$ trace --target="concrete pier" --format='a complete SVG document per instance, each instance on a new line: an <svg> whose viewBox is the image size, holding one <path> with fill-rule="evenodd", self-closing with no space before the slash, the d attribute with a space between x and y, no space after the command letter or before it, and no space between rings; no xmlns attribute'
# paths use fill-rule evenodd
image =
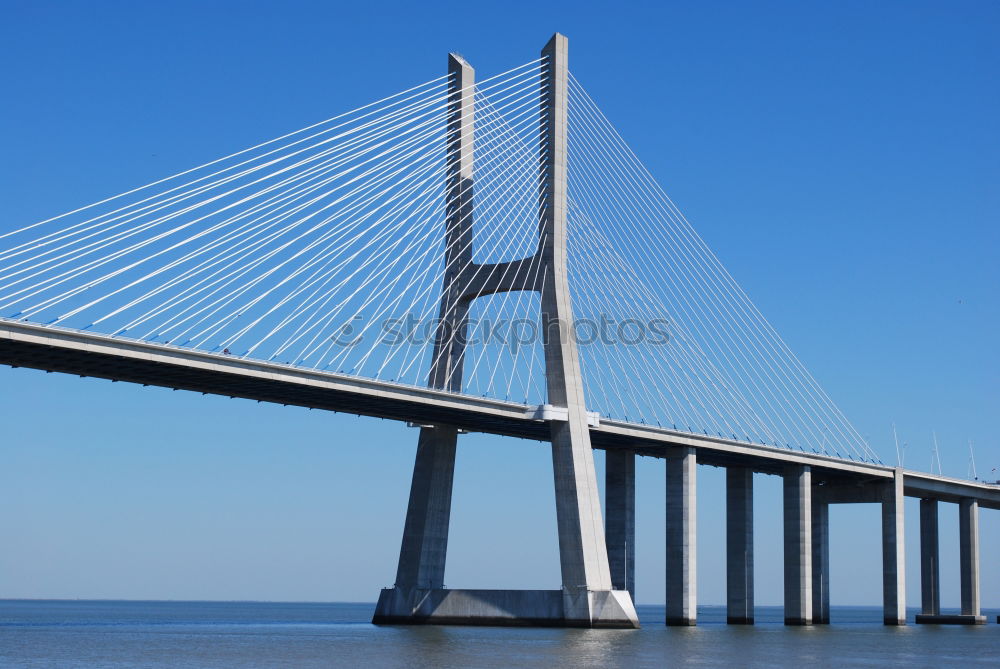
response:
<svg viewBox="0 0 1000 669"><path fill-rule="evenodd" d="M812 499L812 596L813 624L830 624L829 571L830 560L829 537L829 503Z"/></svg>
<svg viewBox="0 0 1000 669"><path fill-rule="evenodd" d="M754 624L753 491L753 471L745 467L726 467L727 539L727 624Z"/></svg>
<svg viewBox="0 0 1000 669"><path fill-rule="evenodd" d="M605 485L605 531L612 585L614 590L627 590L635 602L635 452L620 450L608 450L606 454Z"/></svg>
<svg viewBox="0 0 1000 669"><path fill-rule="evenodd" d="M961 614L985 621L980 609L979 554L978 504L976 500L971 498L963 498L959 503L959 540L960 558L959 562L961 591Z"/></svg>
<svg viewBox="0 0 1000 669"><path fill-rule="evenodd" d="M696 464L695 449L688 447L673 448L666 457L666 624L673 626L690 626L696 624Z"/></svg>
<svg viewBox="0 0 1000 669"><path fill-rule="evenodd" d="M958 500L959 514L959 563L961 590L961 614L940 614L940 582L938 520L938 500L925 498L921 500L921 576L922 612L915 617L918 624L945 624L974 625L985 624L986 620L980 609L979 570L978 512L978 501L969 497Z"/></svg>
<svg viewBox="0 0 1000 669"><path fill-rule="evenodd" d="M813 621L812 608L812 546L811 471L809 466L799 465L789 465L785 470L783 477L784 523L784 616L786 625L811 625Z"/></svg>
<svg viewBox="0 0 1000 669"><path fill-rule="evenodd" d="M881 505L882 511L883 611L884 623L888 625L906 625L905 590L905 545L904 522L904 491L902 470L897 467L893 480L885 484L884 497Z"/></svg>
<svg viewBox="0 0 1000 669"><path fill-rule="evenodd" d="M929 616L940 616L940 576L938 522L938 501L933 499L920 499L920 536L921 558L921 614Z"/></svg>

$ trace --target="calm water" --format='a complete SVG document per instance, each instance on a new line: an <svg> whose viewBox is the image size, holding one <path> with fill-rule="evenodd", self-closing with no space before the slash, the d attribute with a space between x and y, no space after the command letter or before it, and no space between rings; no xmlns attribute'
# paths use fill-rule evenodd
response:
<svg viewBox="0 0 1000 669"><path fill-rule="evenodd" d="M321 604L0 600L0 667L333 667L572 667L605 666L789 667L870 666L943 667L1000 666L1000 626L995 623L997 611L990 611L990 625L980 627L910 626L902 628L883 627L878 608L834 608L834 625L809 628L786 628L781 624L781 608L763 607L757 609L758 624L752 628L725 626L723 607L700 607L698 628L664 628L662 607L639 607L643 628L637 631L451 627L376 627L369 624L373 604Z"/></svg>

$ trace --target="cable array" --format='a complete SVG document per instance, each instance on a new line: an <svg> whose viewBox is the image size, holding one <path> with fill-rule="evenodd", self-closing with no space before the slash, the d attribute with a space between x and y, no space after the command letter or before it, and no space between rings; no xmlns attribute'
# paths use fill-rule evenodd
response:
<svg viewBox="0 0 1000 669"><path fill-rule="evenodd" d="M542 61L532 61L456 92L448 75L206 164L38 223L0 234L0 317L418 386L426 385L440 326L441 292L448 274L507 272L512 260L524 259L534 286L550 271L539 255L540 158L546 148L539 112ZM572 75L569 84L569 273L588 408L613 419L864 460L877 458L692 228ZM538 293L517 290L478 298L469 309L461 392L534 405L547 401ZM473 97L474 179L449 181L449 117L456 95ZM469 194L471 188L470 235L445 239L447 203ZM470 258L473 265L455 268L456 258Z"/></svg>
<svg viewBox="0 0 1000 669"><path fill-rule="evenodd" d="M489 95L476 91L476 146L495 141L503 142L508 152L496 154L484 170L477 152L475 173L476 193L473 233L473 263L484 264L533 257L528 273L535 279L542 277L546 270L536 252L539 244L539 210L540 154L544 147L539 131L537 97L534 108L518 118L503 114ZM465 368L465 387L469 393L529 404L545 403L545 371L540 329L540 299L537 293L530 291L513 291L478 298L471 304ZM483 216L480 199L499 191L501 204L493 215ZM500 270L481 270L495 275ZM499 279L509 278L501 273Z"/></svg>
<svg viewBox="0 0 1000 669"><path fill-rule="evenodd" d="M585 321L583 340L598 324L595 340L579 346L589 406L612 418L684 431L866 461L879 461L874 453L699 236L572 74L569 85L569 197L570 281L576 319Z"/></svg>
<svg viewBox="0 0 1000 669"><path fill-rule="evenodd" d="M444 76L347 113L97 203L0 235L0 313L3 317L418 385L425 385L446 256L443 235L447 187L446 129L451 79ZM532 221L537 209L537 139L531 148L510 138L537 134L538 60L480 82L473 92L481 109L475 129L477 176L475 216L491 223L476 232L477 247L526 255L526 235L509 236L510 220ZM467 384L475 393L526 397L524 387L513 389L507 372L473 346Z"/></svg>

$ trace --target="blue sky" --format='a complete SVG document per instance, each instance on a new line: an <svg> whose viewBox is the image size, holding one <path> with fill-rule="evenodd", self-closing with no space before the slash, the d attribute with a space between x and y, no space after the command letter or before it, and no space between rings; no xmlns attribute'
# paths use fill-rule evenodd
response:
<svg viewBox="0 0 1000 669"><path fill-rule="evenodd" d="M1000 8L989 2L847 2L523 3L240 3L6 2L0 12L0 60L3 78L2 230L19 227L301 127L443 73L447 51L459 51L486 75L534 58L553 30L570 36L571 68L775 327L886 461L894 460L890 423L896 421L910 467L928 469L932 429L938 432L945 474L965 476L970 438L981 475L1000 465L998 416L1000 244L1000 92L998 88ZM396 423L0 368L4 437L0 449L1 531L0 597L60 597L370 601L394 576L416 434ZM550 455L543 445L473 435L460 442L448 586L558 587ZM879 517L874 506L832 510L833 604L877 604L880 599ZM663 599L663 473L661 461L641 460L638 467L638 601L653 604ZM723 603L723 470L699 468L700 600ZM757 477L758 604L780 603L780 480ZM942 506L943 603L957 604L957 512ZM918 603L916 501L907 501L909 603ZM1000 513L981 513L983 564L1000 549ZM983 604L1000 607L1000 573L983 568Z"/></svg>

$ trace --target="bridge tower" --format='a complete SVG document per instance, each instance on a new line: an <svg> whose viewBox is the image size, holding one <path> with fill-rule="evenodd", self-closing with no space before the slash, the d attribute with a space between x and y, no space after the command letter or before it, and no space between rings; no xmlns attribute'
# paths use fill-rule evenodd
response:
<svg viewBox="0 0 1000 669"><path fill-rule="evenodd" d="M373 623L541 624L592 627L639 627L630 592L612 587L578 354L572 330L573 314L567 271L567 144L568 38L556 33L544 48L540 92L542 141L538 245L534 255L497 264L476 264L472 259L475 100L473 68L458 55L449 54L450 92L449 100L446 241L448 251L429 386L461 392L467 314L472 301L481 296L512 291L540 292L547 393L550 410L541 412L550 424L562 583L561 591L448 590L443 588L458 428L450 425L421 426L395 585L381 592Z"/></svg>

